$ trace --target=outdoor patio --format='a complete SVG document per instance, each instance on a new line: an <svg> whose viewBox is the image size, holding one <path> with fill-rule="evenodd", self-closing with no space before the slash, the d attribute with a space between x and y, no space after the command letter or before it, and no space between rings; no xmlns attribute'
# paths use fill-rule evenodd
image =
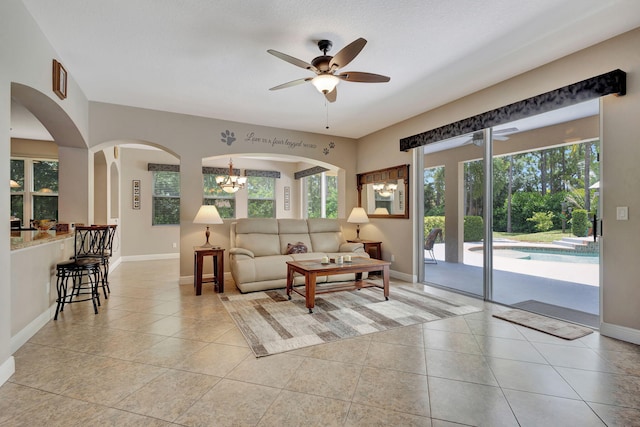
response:
<svg viewBox="0 0 640 427"><path fill-rule="evenodd" d="M494 256L493 289L493 301L510 305L598 328L599 324L599 264L593 264L541 261ZM482 251L473 251L469 248L478 247L477 243L465 243L464 256L464 263L449 263L444 261L444 243L436 243L433 248L438 264L425 264L425 282L454 289L479 296L483 294Z"/></svg>

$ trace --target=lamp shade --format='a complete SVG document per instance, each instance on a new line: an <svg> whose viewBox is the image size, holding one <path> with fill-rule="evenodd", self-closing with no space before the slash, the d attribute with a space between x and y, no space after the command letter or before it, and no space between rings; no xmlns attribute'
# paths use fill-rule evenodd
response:
<svg viewBox="0 0 640 427"><path fill-rule="evenodd" d="M351 223L360 224L368 223L369 219L364 208L360 207L354 207L350 215L347 220L347 222Z"/></svg>
<svg viewBox="0 0 640 427"><path fill-rule="evenodd" d="M193 221L193 223L198 224L222 224L223 221L218 212L217 208L213 205L202 205L200 208Z"/></svg>
<svg viewBox="0 0 640 427"><path fill-rule="evenodd" d="M384 207L379 207L375 209L374 214L375 215L389 215L389 211Z"/></svg>
<svg viewBox="0 0 640 427"><path fill-rule="evenodd" d="M312 79L312 83L321 93L326 94L332 92L337 85L340 81L339 78L331 74L320 74Z"/></svg>
<svg viewBox="0 0 640 427"><path fill-rule="evenodd" d="M10 188L19 188L20 186L20 184L16 181L11 179L10 182Z"/></svg>

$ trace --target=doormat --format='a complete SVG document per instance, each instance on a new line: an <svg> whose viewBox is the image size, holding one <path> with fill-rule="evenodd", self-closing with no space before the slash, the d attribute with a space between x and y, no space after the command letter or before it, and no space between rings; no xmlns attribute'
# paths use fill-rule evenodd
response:
<svg viewBox="0 0 640 427"><path fill-rule="evenodd" d="M598 315L547 303L535 300L527 300L517 303L510 304L511 307L542 315L564 320L568 322L586 326L595 329L599 328L600 321Z"/></svg>
<svg viewBox="0 0 640 427"><path fill-rule="evenodd" d="M464 305L425 293L417 289L403 286L395 286L390 289L389 301L385 300L381 289L373 288L364 288L360 290L329 293L316 296L314 312L310 314L305 305L305 299L295 293L289 301L284 290L278 290L235 295L218 295L223 304L243 334L254 354L259 357L310 346L421 323L482 311L482 309L474 306Z"/></svg>
<svg viewBox="0 0 640 427"><path fill-rule="evenodd" d="M513 323L546 333L567 340L573 340L587 335L593 332L592 329L552 318L525 311L515 309L499 313L493 314L493 317L499 318Z"/></svg>

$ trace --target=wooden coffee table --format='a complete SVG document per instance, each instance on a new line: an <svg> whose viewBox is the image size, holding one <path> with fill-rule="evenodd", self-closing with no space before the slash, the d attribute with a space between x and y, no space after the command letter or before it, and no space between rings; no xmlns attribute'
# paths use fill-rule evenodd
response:
<svg viewBox="0 0 640 427"><path fill-rule="evenodd" d="M383 289L384 298L388 301L389 291L389 270L390 262L375 259L354 257L350 263L337 264L333 263L322 264L320 260L287 261L287 296L291 300L291 293L295 292L306 298L306 306L311 314L315 305L315 295L324 293L358 289L369 287L377 287ZM322 284L319 290L316 286L317 277L341 274L355 273L357 280L350 282L341 282ZM382 286L366 280L362 280L362 272L382 271L383 282ZM305 276L304 291L294 286L294 277L296 273Z"/></svg>

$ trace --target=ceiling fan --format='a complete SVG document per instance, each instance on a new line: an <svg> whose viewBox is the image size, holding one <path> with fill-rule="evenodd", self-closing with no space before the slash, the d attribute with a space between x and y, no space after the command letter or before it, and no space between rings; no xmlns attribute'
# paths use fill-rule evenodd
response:
<svg viewBox="0 0 640 427"><path fill-rule="evenodd" d="M323 94L329 102L336 102L337 94L336 86L341 80L353 82L373 83L390 82L390 77L377 74L362 72L343 72L336 74L337 71L351 62L360 52L364 47L367 42L364 38L359 38L346 46L334 56L326 55L333 45L330 40L320 40L316 43L323 54L315 58L309 63L272 49L267 50L267 52L283 60L299 67L307 69L314 72L317 76L298 79L270 88L270 90L277 90L290 87L311 81L314 86Z"/></svg>
<svg viewBox="0 0 640 427"><path fill-rule="evenodd" d="M518 132L519 129L515 127L510 127L512 128L507 128L493 131L492 135L494 140L504 141L510 139L506 134L512 134ZM465 142L465 144L470 142L477 146L482 146L484 139L484 135L482 131L478 131L473 133Z"/></svg>

